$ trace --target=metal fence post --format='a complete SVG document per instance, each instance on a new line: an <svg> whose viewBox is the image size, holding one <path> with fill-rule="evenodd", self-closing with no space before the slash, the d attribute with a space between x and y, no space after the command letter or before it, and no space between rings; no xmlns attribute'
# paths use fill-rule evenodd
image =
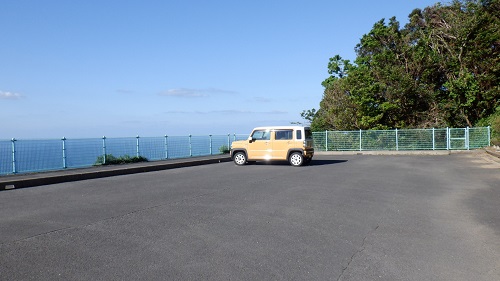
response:
<svg viewBox="0 0 500 281"><path fill-rule="evenodd" d="M65 143L66 139L64 136L62 139L62 151L63 169L66 169L67 168L66 161L66 152Z"/></svg>
<svg viewBox="0 0 500 281"><path fill-rule="evenodd" d="M467 125L465 133L465 144L467 148L467 150L470 150L470 146L469 133L469 128Z"/></svg>
<svg viewBox="0 0 500 281"><path fill-rule="evenodd" d="M362 151L362 131L360 128L359 133L359 151Z"/></svg>
<svg viewBox="0 0 500 281"><path fill-rule="evenodd" d="M104 136L102 137L103 141L103 163L101 164L105 164L106 162L106 137Z"/></svg>
<svg viewBox="0 0 500 281"><path fill-rule="evenodd" d="M448 126L446 129L447 134L446 132L446 140L447 146L447 150L450 150L450 130Z"/></svg>
<svg viewBox="0 0 500 281"><path fill-rule="evenodd" d="M400 150L399 149L398 140L398 130L396 127L395 131L396 139L396 151Z"/></svg>
<svg viewBox="0 0 500 281"><path fill-rule="evenodd" d="M325 133L325 151L328 151L328 130L326 130Z"/></svg>
<svg viewBox="0 0 500 281"><path fill-rule="evenodd" d="M227 135L228 139L227 137L228 150L230 147L230 134Z"/></svg>
<svg viewBox="0 0 500 281"><path fill-rule="evenodd" d="M136 147L136 155L138 158L140 154L139 141L140 138L138 134L137 136Z"/></svg>
<svg viewBox="0 0 500 281"><path fill-rule="evenodd" d="M214 154L213 153L212 148L212 136L210 133L209 138L210 144L209 142L210 155Z"/></svg>
<svg viewBox="0 0 500 281"><path fill-rule="evenodd" d="M488 128L488 146L491 146L491 133L490 128L491 130L490 126L486 127Z"/></svg>
<svg viewBox="0 0 500 281"><path fill-rule="evenodd" d="M16 166L16 149L15 145L16 139L14 138L11 139L12 143L12 172L13 174L17 173Z"/></svg>
<svg viewBox="0 0 500 281"><path fill-rule="evenodd" d="M192 136L190 133L189 138L189 156L192 157Z"/></svg>
<svg viewBox="0 0 500 281"><path fill-rule="evenodd" d="M168 137L167 135L163 136L165 137L165 141L164 145L165 151L165 159L168 159Z"/></svg>
<svg viewBox="0 0 500 281"><path fill-rule="evenodd" d="M435 150L435 130L436 129L432 128L432 149Z"/></svg>

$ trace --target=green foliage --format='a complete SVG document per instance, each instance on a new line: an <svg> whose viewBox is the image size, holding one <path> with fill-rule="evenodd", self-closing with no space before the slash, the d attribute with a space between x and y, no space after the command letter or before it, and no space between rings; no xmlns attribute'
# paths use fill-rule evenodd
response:
<svg viewBox="0 0 500 281"><path fill-rule="evenodd" d="M492 131L491 136L491 144L494 145L500 145L500 106L496 108L496 112L488 117L481 120L475 125L478 126L484 126L482 127L490 126Z"/></svg>
<svg viewBox="0 0 500 281"><path fill-rule="evenodd" d="M220 147L219 148L219 152L222 154L228 154L230 151L231 150L227 147L229 146L223 145Z"/></svg>
<svg viewBox="0 0 500 281"><path fill-rule="evenodd" d="M104 159L104 157L103 156L99 156L94 164L94 166L101 165L124 164L131 163L146 162L149 160L148 159L142 156L136 156L132 157L128 155L120 156L121 157L116 157L111 154L106 154Z"/></svg>
<svg viewBox="0 0 500 281"><path fill-rule="evenodd" d="M491 116L500 105L500 0L481 1L477 0L456 0L446 5L438 4L428 7L423 10L415 9L409 16L409 23L402 28L396 18L390 18L387 24L384 19L375 23L371 31L364 35L355 49L357 56L353 64L337 55L329 59L328 66L329 77L322 82L325 89L319 110L312 115L305 111L300 115L312 118L311 127L315 130L336 130L443 127L471 127L479 121Z"/></svg>
<svg viewBox="0 0 500 281"><path fill-rule="evenodd" d="M491 119L492 125L491 123L492 133L492 138L491 142L493 145L497 145L500 146L500 114L497 114L494 117L493 115ZM500 111L498 111L499 113L500 113Z"/></svg>

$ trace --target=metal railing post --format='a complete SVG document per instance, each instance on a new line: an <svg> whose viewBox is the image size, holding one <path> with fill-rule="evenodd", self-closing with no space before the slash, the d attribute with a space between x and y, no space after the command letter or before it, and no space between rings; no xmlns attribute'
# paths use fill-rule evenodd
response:
<svg viewBox="0 0 500 281"><path fill-rule="evenodd" d="M359 133L359 151L362 151L362 131L360 128Z"/></svg>
<svg viewBox="0 0 500 281"><path fill-rule="evenodd" d="M210 133L209 138L209 145L210 155L214 154L213 153L212 148L212 136Z"/></svg>
<svg viewBox="0 0 500 281"><path fill-rule="evenodd" d="M66 139L64 136L62 139L62 155L63 165L63 169L66 169L67 168L66 159L66 150L65 143Z"/></svg>
<svg viewBox="0 0 500 281"><path fill-rule="evenodd" d="M325 130L325 151L328 151L328 130Z"/></svg>
<svg viewBox="0 0 500 281"><path fill-rule="evenodd" d="M488 146L491 146L491 128L490 126L486 127L488 128Z"/></svg>
<svg viewBox="0 0 500 281"><path fill-rule="evenodd" d="M168 137L167 135L163 136L165 137L165 141L164 145L165 151L165 159L168 159Z"/></svg>
<svg viewBox="0 0 500 281"><path fill-rule="evenodd" d="M189 138L189 156L192 157L192 136L190 133Z"/></svg>
<svg viewBox="0 0 500 281"><path fill-rule="evenodd" d="M230 147L230 134L227 135L228 139L227 137L228 150Z"/></svg>
<svg viewBox="0 0 500 281"><path fill-rule="evenodd" d="M12 143L12 172L13 174L17 173L16 166L16 149L15 145L16 139L14 138L11 139Z"/></svg>
<svg viewBox="0 0 500 281"><path fill-rule="evenodd" d="M103 141L103 147L102 145L103 153L103 163L101 164L106 164L106 153L107 155L106 150L106 137L104 136L102 137Z"/></svg>
<svg viewBox="0 0 500 281"><path fill-rule="evenodd" d="M447 146L447 150L450 150L450 130L448 126L446 129L447 134L446 132L446 140Z"/></svg>
<svg viewBox="0 0 500 281"><path fill-rule="evenodd" d="M467 125L465 133L465 143L467 150L470 150L470 145L469 132L469 128Z"/></svg>
<svg viewBox="0 0 500 281"><path fill-rule="evenodd" d="M136 156L139 157L140 153L139 144L140 146L139 142L139 138L140 139L139 135L137 135L136 146Z"/></svg>
<svg viewBox="0 0 500 281"><path fill-rule="evenodd" d="M399 149L398 140L398 130L396 127L395 131L396 139L396 151L400 150Z"/></svg>
<svg viewBox="0 0 500 281"><path fill-rule="evenodd" d="M436 129L432 128L432 149L435 150L435 130Z"/></svg>

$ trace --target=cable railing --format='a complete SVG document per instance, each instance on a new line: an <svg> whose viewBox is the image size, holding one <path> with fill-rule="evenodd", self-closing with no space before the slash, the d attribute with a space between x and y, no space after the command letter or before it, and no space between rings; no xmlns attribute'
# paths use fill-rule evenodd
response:
<svg viewBox="0 0 500 281"><path fill-rule="evenodd" d="M184 136L140 137L109 138L105 137L99 138L75 139L22 139L0 140L0 175L49 171L76 168L83 168L106 163L106 158L115 157L142 157L150 161L184 158L222 154L228 151L233 141L246 139L249 135L233 134L226 135Z"/></svg>

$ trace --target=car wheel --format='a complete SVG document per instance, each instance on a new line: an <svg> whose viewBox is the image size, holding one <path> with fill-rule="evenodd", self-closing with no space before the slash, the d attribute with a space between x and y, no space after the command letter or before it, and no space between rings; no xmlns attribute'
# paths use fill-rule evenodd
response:
<svg viewBox="0 0 500 281"><path fill-rule="evenodd" d="M247 161L245 153L241 152L237 152L234 156L234 163L239 166L245 165Z"/></svg>
<svg viewBox="0 0 500 281"><path fill-rule="evenodd" d="M303 165L304 161L304 158L301 153L297 152L295 152L291 154L289 158L289 162L292 166L297 167Z"/></svg>

